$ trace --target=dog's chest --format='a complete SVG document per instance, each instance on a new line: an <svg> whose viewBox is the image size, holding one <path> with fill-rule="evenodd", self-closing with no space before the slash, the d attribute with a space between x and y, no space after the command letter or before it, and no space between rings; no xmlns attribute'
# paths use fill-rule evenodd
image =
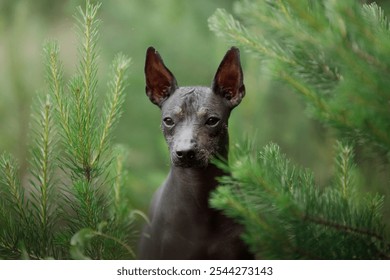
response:
<svg viewBox="0 0 390 280"><path fill-rule="evenodd" d="M228 257L225 255L216 256L220 253L224 251L224 247L229 246L230 241L224 229L224 224L218 215L204 212L200 215L194 215L190 216L186 215L178 216L173 215L161 217L161 225L160 238L159 242L161 258L177 259L175 258L194 259L203 259L226 258Z"/></svg>
<svg viewBox="0 0 390 280"><path fill-rule="evenodd" d="M178 202L168 191L162 198L156 206L153 226L152 235L155 239L155 244L158 249L159 258L166 259L226 259L235 258L235 245L239 239L239 230L236 224L217 211L194 201L188 200L184 202L181 198Z"/></svg>

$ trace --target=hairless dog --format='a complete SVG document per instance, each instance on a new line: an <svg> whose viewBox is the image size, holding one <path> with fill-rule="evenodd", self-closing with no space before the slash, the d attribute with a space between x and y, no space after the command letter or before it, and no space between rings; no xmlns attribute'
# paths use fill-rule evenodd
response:
<svg viewBox="0 0 390 280"><path fill-rule="evenodd" d="M146 92L150 100L160 108L162 113L162 130L170 151L171 167L168 177L160 188L155 192L149 212L150 222L143 231L139 248L139 258L144 259L249 259L253 257L241 239L242 227L219 211L210 207L209 202L210 193L218 186L217 178L225 173L211 162L212 157L227 159L228 151L228 119L232 109L240 103L245 94L245 88L243 82L243 74L240 61L239 50L233 46L225 55L215 75L211 87L194 86L190 87L179 87L174 76L164 63L160 55L154 48L150 47L147 51L145 64Z"/></svg>

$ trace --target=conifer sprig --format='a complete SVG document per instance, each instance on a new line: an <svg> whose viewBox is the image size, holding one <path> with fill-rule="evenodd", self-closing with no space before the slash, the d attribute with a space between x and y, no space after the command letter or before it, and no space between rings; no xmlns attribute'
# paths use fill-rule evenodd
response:
<svg viewBox="0 0 390 280"><path fill-rule="evenodd" d="M4 152L0 159L0 223L1 227L0 232L0 254L13 258L17 258L21 255L23 250L21 242L23 240L27 240L30 238L29 234L31 227L30 215L28 211L29 202L25 197L25 191L20 182L18 171L18 165L14 158Z"/></svg>
<svg viewBox="0 0 390 280"><path fill-rule="evenodd" d="M244 225L243 237L258 258L291 259L377 259L390 257L389 241L386 237L381 209L383 202L383 197L369 194L359 194L352 179L352 151L350 147L338 144L339 155L336 164L340 170L335 176L334 184L322 190L315 184L312 173L293 165L280 151L279 147L272 143L262 149L260 153L249 147L241 148L235 151L234 159L230 163L230 167L222 165L232 175L221 178L221 185L213 195L211 204Z"/></svg>
<svg viewBox="0 0 390 280"><path fill-rule="evenodd" d="M71 129L69 125L70 120L69 111L69 98L64 94L63 81L63 65L59 58L59 47L57 42L51 41L44 44L44 53L46 60L46 78L49 89L56 104L55 108L56 112L55 116L58 116L58 122L60 126L60 132L62 136L61 138L66 139L67 145L72 145L71 136Z"/></svg>
<svg viewBox="0 0 390 280"><path fill-rule="evenodd" d="M235 12L240 20L222 10L217 10L209 20L209 27L218 35L250 52L263 60L269 61L268 65L276 77L292 87L304 97L313 115L322 121L346 132L354 138L369 142L383 148L385 152L390 151L389 113L383 106L388 100L390 83L388 78L390 71L390 62L388 52L390 45L390 35L389 22L381 8L377 4L363 5L354 0L338 1L329 1L287 0L277 1L243 0L235 4Z"/></svg>
<svg viewBox="0 0 390 280"><path fill-rule="evenodd" d="M79 8L79 23L81 47L79 50L80 61L79 70L79 75L82 81L82 86L78 85L74 88L77 101L78 104L83 104L83 106L77 106L78 112L77 126L79 127L79 139L83 146L82 161L81 163L85 179L90 182L92 181L95 171L92 164L93 158L93 147L97 147L96 131L97 123L96 114L97 76L97 68L98 51L96 46L98 39L98 31L99 21L96 17L101 4L91 5L87 0L85 11Z"/></svg>
<svg viewBox="0 0 390 280"><path fill-rule="evenodd" d="M18 175L18 166L14 158L7 154L3 154L0 159L0 179L3 186L1 190L4 205L8 208L13 210L22 221L27 221L27 215L25 207L25 192L20 183Z"/></svg>
<svg viewBox="0 0 390 280"><path fill-rule="evenodd" d="M38 115L35 121L35 128L32 130L36 133L32 151L31 169L32 178L29 183L34 187L31 193L31 208L34 219L32 219L36 234L37 250L43 250L42 255L52 255L53 253L46 250L53 247L50 243L53 242L52 236L54 235L55 217L53 214L54 208L53 202L57 199L53 198L54 192L54 180L53 176L54 172L55 152L54 154L55 144L55 135L52 115L53 107L48 94L45 101L41 102Z"/></svg>
<svg viewBox="0 0 390 280"><path fill-rule="evenodd" d="M98 162L102 154L106 151L109 146L109 137L112 133L112 129L114 128L122 113L121 109L125 97L124 93L126 76L126 72L129 66L130 66L131 60L125 57L121 53L115 57L112 67L113 76L109 85L110 94L108 96L109 99L105 103L102 126L103 128L101 134L97 151L92 163L93 166Z"/></svg>

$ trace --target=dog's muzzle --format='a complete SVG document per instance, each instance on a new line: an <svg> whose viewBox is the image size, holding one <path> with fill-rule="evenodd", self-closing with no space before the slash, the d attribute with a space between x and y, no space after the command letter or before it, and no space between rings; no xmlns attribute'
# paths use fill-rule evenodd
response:
<svg viewBox="0 0 390 280"><path fill-rule="evenodd" d="M171 156L172 164L179 167L189 168L192 167L204 167L208 165L208 160L202 152L198 150L194 149L179 149L172 152L171 151Z"/></svg>

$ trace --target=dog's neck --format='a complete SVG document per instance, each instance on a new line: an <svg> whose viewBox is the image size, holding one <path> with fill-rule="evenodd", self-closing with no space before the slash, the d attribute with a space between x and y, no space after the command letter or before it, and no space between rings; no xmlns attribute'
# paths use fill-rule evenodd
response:
<svg viewBox="0 0 390 280"><path fill-rule="evenodd" d="M181 167L172 165L169 173L168 180L171 182L170 187L173 194L179 195L188 200L189 199L196 202L200 207L208 207L208 203L210 192L214 190L218 185L218 178L226 174L226 172L222 170L213 163L209 163L206 167ZM224 160L227 160L227 146L223 154L218 156Z"/></svg>

